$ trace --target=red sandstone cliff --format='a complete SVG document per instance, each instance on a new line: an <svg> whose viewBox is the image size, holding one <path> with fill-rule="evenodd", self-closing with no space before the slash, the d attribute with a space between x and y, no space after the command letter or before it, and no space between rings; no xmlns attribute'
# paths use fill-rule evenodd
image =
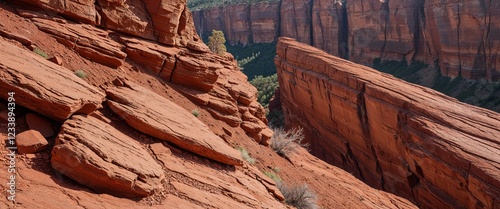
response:
<svg viewBox="0 0 500 209"><path fill-rule="evenodd" d="M269 42L276 41L278 37L291 37L301 42L323 49L331 54L346 58L358 63L369 64L376 58L400 60L404 58L420 60L430 64L438 61L443 75L454 77L460 74L466 78L476 79L481 78L496 81L500 79L499 61L498 56L500 49L500 30L499 26L500 20L500 1L429 0L425 1L421 0L386 1L374 0L350 0L342 4L337 1L303 0L283 0L278 2L249 5L240 4L194 11L195 25L200 33L205 34L213 29L223 30L231 44L252 42L252 35L259 34L266 38L253 39L253 42ZM238 20L234 26L228 25L228 20ZM257 24L266 27L251 27ZM235 33L240 36L230 35ZM258 6L264 4L270 6Z"/></svg>
<svg viewBox="0 0 500 209"><path fill-rule="evenodd" d="M318 195L319 205L323 208L416 208L408 200L370 187L343 170L327 164L303 150L285 160L267 146L272 133L266 126L264 109L256 101L256 89L249 84L230 54L220 56L209 52L207 46L199 42L184 1L159 0L155 1L144 0L118 1L114 0L82 1L71 0L51 1L24 0L1 2L0 7L0 131L0 155L7 156L8 131L9 116L16 120L17 139L15 203L8 199L11 160L5 158L0 168L1 208L288 208L274 182L261 172L278 167L283 180L292 183L306 182ZM243 161L236 147L245 147L257 162L253 165ZM15 92L16 112L9 114L6 102L9 92Z"/></svg>
<svg viewBox="0 0 500 209"><path fill-rule="evenodd" d="M454 99L432 90L405 82L367 67L350 62L328 54L310 46L283 37L278 43L276 61L280 88L280 98L287 127L302 127L305 131L313 154L335 165L342 167L370 185L415 201L421 208L500 208L500 114L459 102Z"/></svg>

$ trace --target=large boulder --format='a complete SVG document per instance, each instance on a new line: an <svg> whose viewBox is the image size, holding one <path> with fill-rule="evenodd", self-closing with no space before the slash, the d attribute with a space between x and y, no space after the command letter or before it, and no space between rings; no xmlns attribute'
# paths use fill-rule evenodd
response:
<svg viewBox="0 0 500 209"><path fill-rule="evenodd" d="M9 92L15 92L14 98L17 105L21 105L55 120L62 121L68 118L75 113L87 114L93 111L100 106L104 98L104 94L94 88L65 68L46 60L40 56L23 49L4 41L0 41L0 73L0 97L6 99Z"/></svg>
<svg viewBox="0 0 500 209"><path fill-rule="evenodd" d="M108 124L94 117L77 115L68 120L64 123L60 132L56 140L56 144L53 149L51 162L54 169L82 184L91 188L99 192L104 192L118 196L131 197L143 197L149 195L153 190L162 188L161 181L165 178L162 168L152 157L147 151L131 138L117 130Z"/></svg>
<svg viewBox="0 0 500 209"><path fill-rule="evenodd" d="M233 165L242 165L242 161L238 152L209 130L207 126L186 110L167 99L151 91L127 81L123 81L125 85L107 89L108 104L113 111L124 119L131 126L140 131L160 139L171 142L187 150L222 163Z"/></svg>

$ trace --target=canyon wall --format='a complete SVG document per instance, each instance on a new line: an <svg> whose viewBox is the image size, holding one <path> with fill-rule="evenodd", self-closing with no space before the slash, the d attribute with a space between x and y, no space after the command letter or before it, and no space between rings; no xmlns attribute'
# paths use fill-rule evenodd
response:
<svg viewBox="0 0 500 209"><path fill-rule="evenodd" d="M413 201L421 208L500 208L500 140L500 114L463 103L430 89L408 83L372 69L328 54L315 48L288 38L280 38L277 45L277 55L275 59L280 87L280 98L287 128L298 127L303 128L312 153L332 164L342 167L375 188L383 189Z"/></svg>
<svg viewBox="0 0 500 209"><path fill-rule="evenodd" d="M276 41L278 37L289 37L324 50L331 54L362 64L372 64L375 58L394 60L417 60L439 65L442 74L452 77L461 76L471 79L485 78L497 82L500 78L500 72L498 68L500 61L497 57L500 50L500 12L500 2L483 0L472 1L458 0L410 0L394 1L366 0L332 1L306 0L283 0L276 2L262 2L250 5L240 4L210 8L193 12L195 25L199 33L206 35L214 29L222 30L231 44L240 43L244 44Z"/></svg>

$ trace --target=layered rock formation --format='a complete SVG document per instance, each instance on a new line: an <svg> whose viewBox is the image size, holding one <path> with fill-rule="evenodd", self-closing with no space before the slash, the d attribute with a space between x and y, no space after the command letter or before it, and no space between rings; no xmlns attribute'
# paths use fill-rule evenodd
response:
<svg viewBox="0 0 500 209"><path fill-rule="evenodd" d="M270 168L280 168L280 175L288 182L307 182L318 194L320 206L324 208L350 207L355 208L416 208L411 202L391 194L371 188L348 173L321 161L303 150L286 160L266 146L273 133L266 126L265 111L256 101L256 89L249 84L230 55L221 56L210 53L204 45L182 31L195 30L188 24L184 25L183 17L190 21L183 1L138 1L77 1L39 1L25 0L48 10L42 10L12 1L0 3L0 67L0 88L3 92L0 96L0 146L5 147L8 141L7 124L9 115L6 103L7 91L16 92L16 131L20 133L30 129L51 129L59 133L44 132L48 144L43 142L44 137L38 133L36 144L47 145L46 150L36 149L37 154L15 155L16 174L11 173L12 160L0 165L0 176L15 176L15 190L11 191L12 184L0 184L5 195L15 193L15 200L0 197L0 208L142 208L146 207L167 208L288 208L283 202L283 196L273 181L262 173ZM233 147L245 147L257 161L254 165L242 161ZM6 156L12 152L0 148L0 154ZM147 14L158 14L144 19L144 11L153 11ZM148 36L152 27L155 37L153 42ZM189 114L193 110L200 111L197 118ZM168 24L150 25L150 20ZM32 114L48 116L35 120ZM142 121L147 121L149 126L140 126ZM102 102L107 91L108 102ZM123 197L140 197L142 199L128 199ZM177 30L176 34L169 34L169 30ZM41 57L59 57L49 60ZM181 45L166 44L172 41ZM161 37L162 31L169 35Z"/></svg>
<svg viewBox="0 0 500 209"><path fill-rule="evenodd" d="M278 37L280 15L278 11L280 11L280 1L261 1L253 4L235 4L222 7L215 7L193 12L194 23L200 34L209 35L212 30L222 30L224 33L227 41L231 44L236 44L240 43L245 45L249 43L269 43L275 41Z"/></svg>
<svg viewBox="0 0 500 209"><path fill-rule="evenodd" d="M127 197L148 196L153 190L162 188L161 182L165 177L161 167L146 150L129 137L108 124L96 118L88 116L74 116L65 122L57 138L56 143L52 151L51 163L55 169L80 183L89 187L99 192L104 192Z"/></svg>
<svg viewBox="0 0 500 209"><path fill-rule="evenodd" d="M104 94L82 80L66 69L51 62L47 61L38 55L31 53L27 53L22 49L12 44L2 41L0 44L0 52L2 54L2 61L0 64L0 90L1 97L6 99L9 92L14 92L16 104L32 109L48 117L59 121L63 121L75 113L79 113L88 114L100 106L104 98ZM33 73L36 68L36 73ZM22 54L26 56L19 56Z"/></svg>
<svg viewBox="0 0 500 209"><path fill-rule="evenodd" d="M169 141L187 150L192 151L210 159L231 165L242 165L243 163L238 152L229 146L220 138L210 131L207 126L200 121L194 116L179 106L167 99L155 93L129 82L125 82L123 85L107 90L108 99L108 104L113 111L121 117L131 126L138 130L162 140Z"/></svg>
<svg viewBox="0 0 500 209"><path fill-rule="evenodd" d="M276 62L280 87L280 97L287 127L303 127L311 145L312 153L328 162L342 167L375 188L383 189L414 201L423 208L498 208L500 191L500 114L461 103L436 91L410 84L367 67L338 58L307 45L288 39L278 41Z"/></svg>
<svg viewBox="0 0 500 209"><path fill-rule="evenodd" d="M252 40L256 42L273 42L280 36L294 38L299 41L320 48L334 55L349 59L357 63L372 64L375 58L394 60L419 60L431 64L438 63L442 74L452 77L460 75L466 78L473 79L485 78L496 82L500 77L499 62L497 58L500 48L499 31L498 24L500 17L495 11L500 10L500 3L495 1L429 0L382 1L378 0L323 1L305 0L283 0L279 2L265 3L273 6L261 7L260 3L249 5L238 4L206 9L194 12L195 25L202 34L207 34L213 29L222 30L231 44L238 43L247 44L257 34L266 34L267 39ZM249 27L260 22L265 17L265 27ZM238 18L238 29L227 22ZM229 12L237 8L249 8L236 13ZM234 37L235 30L239 35Z"/></svg>
<svg viewBox="0 0 500 209"><path fill-rule="evenodd" d="M59 14L75 21L103 27L116 31L121 32L170 45L185 45L190 41L196 41L200 40L193 26L193 21L190 13L186 6L186 0L176 1L175 2L163 0L146 1L140 0L117 1L109 0L89 0L83 1L67 0L51 1L29 0L21 0L21 2L37 6L46 10Z"/></svg>

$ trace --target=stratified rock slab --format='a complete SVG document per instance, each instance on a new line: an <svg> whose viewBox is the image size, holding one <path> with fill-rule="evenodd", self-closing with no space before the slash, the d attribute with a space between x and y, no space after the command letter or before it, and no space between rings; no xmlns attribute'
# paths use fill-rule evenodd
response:
<svg viewBox="0 0 500 209"><path fill-rule="evenodd" d="M148 195L152 190L162 188L161 180L165 178L162 168L151 156L148 152L132 139L109 125L94 117L77 115L73 117L65 122L57 139L56 144L52 151L52 158L51 160L53 168L83 185L87 186L99 192L105 192L114 195L128 197L143 197Z"/></svg>
<svg viewBox="0 0 500 209"><path fill-rule="evenodd" d="M312 152L326 161L340 166L357 176L373 187L385 190L414 201L424 208L498 208L498 198L500 194L500 114L484 109L465 104L431 89L407 83L391 76L377 71L333 56L307 45L282 37L277 46L277 55L275 59L280 85L280 96L286 123L291 127L303 126L306 139L310 139Z"/></svg>
<svg viewBox="0 0 500 209"><path fill-rule="evenodd" d="M26 50L24 50L4 41L0 41L0 73L0 97L6 99L8 92L15 92L14 98L17 105L21 105L55 120L62 121L68 118L75 113L79 113L88 114L96 109L104 99L104 95L96 89L75 75L71 71L51 62L36 54Z"/></svg>
<svg viewBox="0 0 500 209"><path fill-rule="evenodd" d="M228 165L242 165L242 161L238 152L228 145L223 142L223 140L210 131L208 127L186 110L167 99L149 90L126 81L124 81L124 86L115 87L110 89L106 92L109 99L108 104L115 113L119 115L131 126L140 131L160 139L171 142L185 149L200 155Z"/></svg>

